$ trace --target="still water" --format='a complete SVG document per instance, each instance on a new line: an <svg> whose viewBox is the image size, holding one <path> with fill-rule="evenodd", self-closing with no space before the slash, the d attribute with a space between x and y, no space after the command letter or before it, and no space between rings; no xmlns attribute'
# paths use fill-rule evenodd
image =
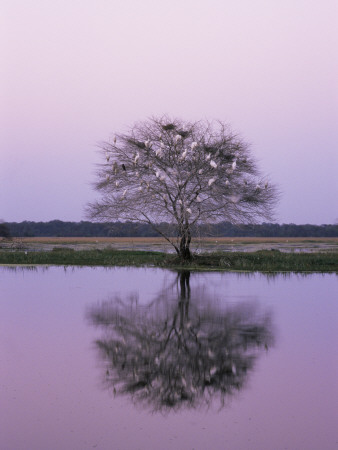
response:
<svg viewBox="0 0 338 450"><path fill-rule="evenodd" d="M181 273L158 269L137 269L69 268L51 267L47 269L0 269L0 448L8 450L113 449L338 449L338 326L337 276L333 274L289 275L266 276L261 274L215 273Z"/></svg>

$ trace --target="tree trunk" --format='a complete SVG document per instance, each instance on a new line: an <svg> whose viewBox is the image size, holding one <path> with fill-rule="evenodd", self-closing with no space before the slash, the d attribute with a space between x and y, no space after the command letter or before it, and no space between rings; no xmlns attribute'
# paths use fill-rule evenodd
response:
<svg viewBox="0 0 338 450"><path fill-rule="evenodd" d="M190 271L183 271L179 273L180 293L179 309L180 313L180 329L183 329L188 321L189 308L190 296Z"/></svg>
<svg viewBox="0 0 338 450"><path fill-rule="evenodd" d="M179 255L181 260L184 261L189 261L191 258L190 245L191 239L191 235L189 227L189 225L185 224L181 231L181 236L179 250Z"/></svg>

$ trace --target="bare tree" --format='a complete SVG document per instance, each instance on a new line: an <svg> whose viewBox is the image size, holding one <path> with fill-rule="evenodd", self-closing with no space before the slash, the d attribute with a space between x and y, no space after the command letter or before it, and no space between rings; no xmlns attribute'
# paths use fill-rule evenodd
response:
<svg viewBox="0 0 338 450"><path fill-rule="evenodd" d="M139 123L133 126L128 134L118 134L109 142L105 142L100 146L105 158L104 163L99 165L95 187L102 195L100 200L88 205L88 215L92 220L105 221L121 220L147 223L173 245L182 260L191 259L190 246L193 230L203 223L214 223L226 220L237 223L251 223L260 218L270 219L278 194L276 189L266 178L262 178L248 146L223 123L196 122L192 123L177 119L171 120L166 116ZM158 225L164 222L171 224L170 234ZM176 236L172 236L173 224Z"/></svg>

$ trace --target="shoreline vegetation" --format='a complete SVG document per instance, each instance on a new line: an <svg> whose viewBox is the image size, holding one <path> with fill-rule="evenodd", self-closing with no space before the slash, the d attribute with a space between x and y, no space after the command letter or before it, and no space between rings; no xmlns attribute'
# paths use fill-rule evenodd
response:
<svg viewBox="0 0 338 450"><path fill-rule="evenodd" d="M0 241L0 265L13 266L45 266L49 265L68 266L95 266L112 267L117 266L154 267L181 270L245 271L254 272L323 272L338 273L338 251L324 252L282 252L276 249L252 251L251 252L235 251L209 252L194 254L189 262L182 263L176 254L157 251L135 250L131 249L123 250L108 248L99 249L95 248L84 250L76 248L77 239L73 239L73 248L67 247L55 247L49 251L27 251L27 242L23 244L21 248L4 248L4 241ZM59 238L57 242L63 242L65 246L70 240ZM49 238L49 243L55 244L56 240ZM42 239L35 239L41 243Z"/></svg>

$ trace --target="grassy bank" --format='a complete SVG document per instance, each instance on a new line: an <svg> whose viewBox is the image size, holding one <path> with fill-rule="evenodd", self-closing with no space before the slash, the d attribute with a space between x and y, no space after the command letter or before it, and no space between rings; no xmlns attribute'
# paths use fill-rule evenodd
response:
<svg viewBox="0 0 338 450"><path fill-rule="evenodd" d="M182 268L194 270L227 270L272 272L276 271L303 272L338 272L338 256L334 253L284 253L277 251L259 251L250 253L242 252L210 253L195 255L189 263L182 264L175 255L155 252L120 250L83 250L75 251L71 249L56 249L50 252L0 251L0 264L7 265L30 265L95 266L151 266L167 268Z"/></svg>

